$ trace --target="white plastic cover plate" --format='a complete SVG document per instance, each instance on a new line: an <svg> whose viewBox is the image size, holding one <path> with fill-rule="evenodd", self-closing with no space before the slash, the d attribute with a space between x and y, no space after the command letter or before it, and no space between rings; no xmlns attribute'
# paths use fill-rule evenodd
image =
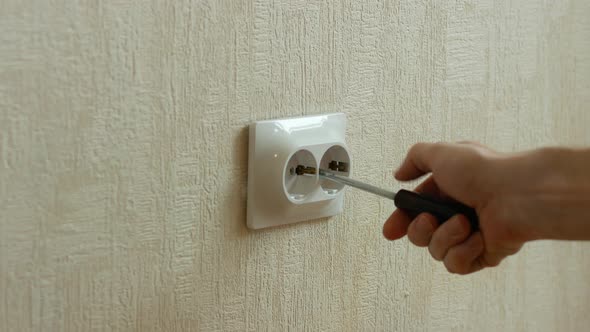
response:
<svg viewBox="0 0 590 332"><path fill-rule="evenodd" d="M343 208L343 186L327 180L320 180L317 175L296 175L293 170L299 165L326 168L331 161L343 162L348 165L347 171L339 174L350 175L351 167L351 160L345 143L346 117L343 113L330 114L275 120L258 121L250 125L249 132L248 196L247 201L247 224L249 228L257 229L331 216L341 213Z"/></svg>

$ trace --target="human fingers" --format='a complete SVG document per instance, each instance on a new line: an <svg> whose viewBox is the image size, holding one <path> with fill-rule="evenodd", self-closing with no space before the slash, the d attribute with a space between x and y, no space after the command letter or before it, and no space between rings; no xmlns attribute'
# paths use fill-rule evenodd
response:
<svg viewBox="0 0 590 332"><path fill-rule="evenodd" d="M390 240L396 240L406 235L410 224L414 216L411 216L403 210L398 209L392 213L385 223L383 229L383 233L386 238ZM433 178L431 177L424 181L414 189L417 192L422 193L426 193L433 196L438 196L439 190Z"/></svg>
<svg viewBox="0 0 590 332"><path fill-rule="evenodd" d="M475 272L484 268L481 262L478 258L484 253L484 242L482 234L478 232L475 233L470 235L468 239L461 243L450 248L445 256L443 260L445 266L449 272L463 275Z"/></svg>
<svg viewBox="0 0 590 332"><path fill-rule="evenodd" d="M383 229L383 233L384 237L390 240L395 240L400 238L406 235L408 227L412 220L408 214L402 210L396 209L391 215L384 224Z"/></svg>
<svg viewBox="0 0 590 332"><path fill-rule="evenodd" d="M428 246L431 240L433 234L438 226L438 220L432 215L428 213L421 213L412 221L408 227L407 232L408 239L415 245L420 247L424 247Z"/></svg>
<svg viewBox="0 0 590 332"><path fill-rule="evenodd" d="M499 265L503 259L518 252L521 248L523 244L521 243L516 245L512 245L509 247L504 244L501 248L495 246L491 248L488 244L488 246L482 255L478 258L479 264L485 267L494 267Z"/></svg>
<svg viewBox="0 0 590 332"><path fill-rule="evenodd" d="M450 248L466 240L470 234L470 225L468 219L464 216L460 214L457 214L438 227L432 236L429 246L429 251L433 258L440 261L444 258Z"/></svg>

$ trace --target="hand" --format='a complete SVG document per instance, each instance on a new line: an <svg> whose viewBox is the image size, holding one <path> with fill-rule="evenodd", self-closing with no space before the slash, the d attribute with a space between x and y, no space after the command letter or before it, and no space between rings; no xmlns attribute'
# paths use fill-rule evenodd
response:
<svg viewBox="0 0 590 332"><path fill-rule="evenodd" d="M497 265L506 257L519 251L525 242L542 238L590 238L590 213L586 207L590 201L580 202L574 198L568 207L569 214L563 210L564 200L572 197L571 190L585 193L586 197L590 197L590 180L586 172L567 169L575 158L581 159L583 167L590 166L590 154L586 151L576 153L570 150L544 149L518 154L501 154L476 143L436 144L419 143L411 148L405 160L395 174L397 180L408 181L429 173L432 174L414 190L447 199L456 200L474 208L479 216L480 230L472 233L468 220L462 215L456 215L441 225L435 217L427 213L420 214L413 221L403 210L396 210L385 223L383 231L386 238L393 240L400 238L407 234L410 241L419 247L427 247L433 258L442 262L451 273L466 274ZM572 186L574 178L579 183L580 179L589 186ZM587 223L580 226L579 217L587 217ZM558 222L567 226L556 226Z"/></svg>

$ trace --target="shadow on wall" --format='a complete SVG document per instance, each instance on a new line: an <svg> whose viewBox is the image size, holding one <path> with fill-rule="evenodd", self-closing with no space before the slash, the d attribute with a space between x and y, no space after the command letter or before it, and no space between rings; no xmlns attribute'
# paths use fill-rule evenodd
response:
<svg viewBox="0 0 590 332"><path fill-rule="evenodd" d="M220 207L226 210L221 213L229 218L223 220L225 237L227 239L244 237L250 234L246 224L247 208L247 188L248 166L248 156L249 126L239 129L239 132L232 142L233 149L231 165L235 165L230 171L230 179L226 183L226 187L220 191L224 193Z"/></svg>

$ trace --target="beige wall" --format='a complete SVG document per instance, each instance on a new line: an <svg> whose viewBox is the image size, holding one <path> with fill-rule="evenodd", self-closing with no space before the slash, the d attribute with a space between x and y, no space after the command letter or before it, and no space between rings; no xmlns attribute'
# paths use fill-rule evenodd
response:
<svg viewBox="0 0 590 332"><path fill-rule="evenodd" d="M348 113L348 138L358 178L399 188L391 175L409 145L420 140L475 139L507 151L549 144L590 144L590 1L345 1L136 1L130 5L120 1L4 1L0 7L0 330L262 330L488 330L570 331L587 329L590 319L590 244L535 242L497 268L467 277L452 276L409 241L387 242L381 236L381 223L392 210L392 203L355 191L346 192L345 211L340 217L255 232L246 230L247 125L254 120L339 111Z"/></svg>

